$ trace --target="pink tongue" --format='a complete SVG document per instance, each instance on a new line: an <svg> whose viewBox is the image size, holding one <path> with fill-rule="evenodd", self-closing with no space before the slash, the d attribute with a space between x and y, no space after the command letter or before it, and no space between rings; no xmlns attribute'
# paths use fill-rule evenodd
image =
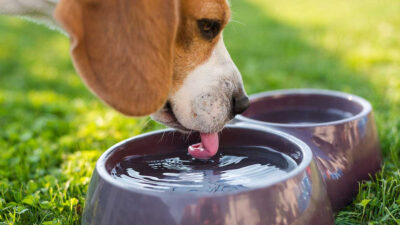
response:
<svg viewBox="0 0 400 225"><path fill-rule="evenodd" d="M202 159L208 159L215 155L217 153L219 145L218 133L204 134L206 133L200 133L201 139L201 143L199 143L189 146L188 150L189 154L195 158Z"/></svg>

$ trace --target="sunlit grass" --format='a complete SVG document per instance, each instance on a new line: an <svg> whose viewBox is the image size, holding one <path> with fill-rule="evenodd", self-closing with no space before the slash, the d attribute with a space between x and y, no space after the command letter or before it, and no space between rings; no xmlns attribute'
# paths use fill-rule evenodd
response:
<svg viewBox="0 0 400 225"><path fill-rule="evenodd" d="M400 138L400 32L400 2L393 0L376 1L372 0L330 0L326 1L306 0L237 0L232 2L233 20L224 33L225 42L232 56L242 73L247 91L251 93L282 88L328 88L357 94L369 100L373 104L386 164L385 171L380 174L375 182L366 182L360 185L360 192L355 201L336 216L336 224L398 224L400 216L400 178L399 174ZM86 190L95 162L102 152L117 142L134 135L163 127L146 118L134 119L121 116L97 100L85 87L73 69L69 56L68 38L44 27L15 18L0 17L0 224L79 224Z"/></svg>

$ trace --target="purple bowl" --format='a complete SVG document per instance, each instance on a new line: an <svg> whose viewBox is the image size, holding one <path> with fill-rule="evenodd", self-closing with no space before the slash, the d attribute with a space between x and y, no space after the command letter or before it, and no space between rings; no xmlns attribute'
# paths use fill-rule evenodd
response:
<svg viewBox="0 0 400 225"><path fill-rule="evenodd" d="M257 182L253 185L224 189L232 184L214 182L210 187L204 188L201 184L199 189L188 191L183 184L172 189L157 189L164 188L156 178L152 180L158 182L156 186L145 184L133 184L119 178L127 177L123 173L116 175L122 167L123 163L146 158L174 154L179 150L179 154L185 155L187 146L200 140L199 136L195 134L187 136L171 130L166 130L149 133L126 140L112 147L101 156L97 163L88 191L84 213L82 220L82 225L131 225L135 224L146 225L196 225L269 224L327 225L334 224L333 214L324 183L313 158L310 148L300 140L284 132L255 125L230 125L222 131L220 138L220 149L228 149L220 151L226 156L229 149L244 148L248 146L256 146L260 148L271 149L252 152L252 150L240 150L240 154L254 154L256 160L263 158L259 154L271 153L271 159L278 156L277 164L286 160L295 164L287 172L269 179L252 179L252 173L240 170L242 162L233 165L233 169L224 171L220 177L220 181L232 175L232 171L247 175L241 179L230 180L246 183L246 179ZM148 166L165 169L178 164L170 161L165 165L156 160L149 160L150 164L132 163L136 169L145 171ZM220 172L213 168L204 170L200 169L196 179L200 179L204 184L208 182L207 177L213 177ZM133 169L126 169L128 175L137 176ZM199 165L205 162L195 161ZM224 162L221 156L219 163ZM237 187L233 182L231 187ZM262 162L254 164L259 166Z"/></svg>
<svg viewBox="0 0 400 225"><path fill-rule="evenodd" d="M328 193L334 212L349 203L357 193L359 181L365 180L380 169L382 161L378 137L371 106L369 102L364 99L354 95L333 91L310 89L295 89L291 90L280 90L257 94L250 97L251 104L247 111L236 117L236 121L256 124L277 129L295 136L310 146L320 172L327 185Z"/></svg>

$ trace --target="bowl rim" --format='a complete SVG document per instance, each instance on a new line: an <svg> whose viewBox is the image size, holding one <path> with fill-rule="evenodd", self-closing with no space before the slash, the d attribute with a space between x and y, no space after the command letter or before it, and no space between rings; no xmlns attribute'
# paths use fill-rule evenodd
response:
<svg viewBox="0 0 400 225"><path fill-rule="evenodd" d="M149 190L136 188L132 185L120 182L108 173L105 166L107 161L118 147L130 142L153 135L155 135L166 132L179 132L174 129L165 129L146 133L129 138L114 145L107 150L101 155L96 164L95 169L99 177L111 185L133 193L138 193L142 195L147 195L160 197L164 198L169 196L174 197L180 197L187 196L195 198L198 197L205 198L210 197L229 196L256 191L262 189L264 189L290 179L296 176L305 170L311 163L313 159L313 154L309 146L299 139L291 135L273 128L267 128L259 125L251 124L236 124L232 125L226 125L225 129L252 129L269 134L276 135L288 140L299 148L303 155L303 158L300 164L293 170L281 177L270 182L254 187L248 189L228 192L211 193L199 192L165 192L151 191Z"/></svg>
<svg viewBox="0 0 400 225"><path fill-rule="evenodd" d="M289 124L283 123L267 122L259 120L252 119L241 114L236 116L235 119L239 121L244 122L274 127L293 128L304 128L335 125L343 124L352 121L357 120L363 117L372 112L372 107L370 103L365 99L361 97L351 94L343 92L331 90L321 89L283 89L279 90L269 91L255 94L249 96L250 101L261 98L276 96L303 95L323 95L333 97L340 98L354 102L359 104L363 108L360 112L350 117L344 119L331 121L327 122L318 123L300 124Z"/></svg>

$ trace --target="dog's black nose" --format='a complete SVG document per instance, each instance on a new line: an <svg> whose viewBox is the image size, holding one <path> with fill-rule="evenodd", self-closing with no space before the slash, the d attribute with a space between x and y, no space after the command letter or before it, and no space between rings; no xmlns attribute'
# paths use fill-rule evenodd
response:
<svg viewBox="0 0 400 225"><path fill-rule="evenodd" d="M233 100L233 114L235 115L243 113L249 106L250 104L249 98L246 96L244 95L237 98L234 97Z"/></svg>

